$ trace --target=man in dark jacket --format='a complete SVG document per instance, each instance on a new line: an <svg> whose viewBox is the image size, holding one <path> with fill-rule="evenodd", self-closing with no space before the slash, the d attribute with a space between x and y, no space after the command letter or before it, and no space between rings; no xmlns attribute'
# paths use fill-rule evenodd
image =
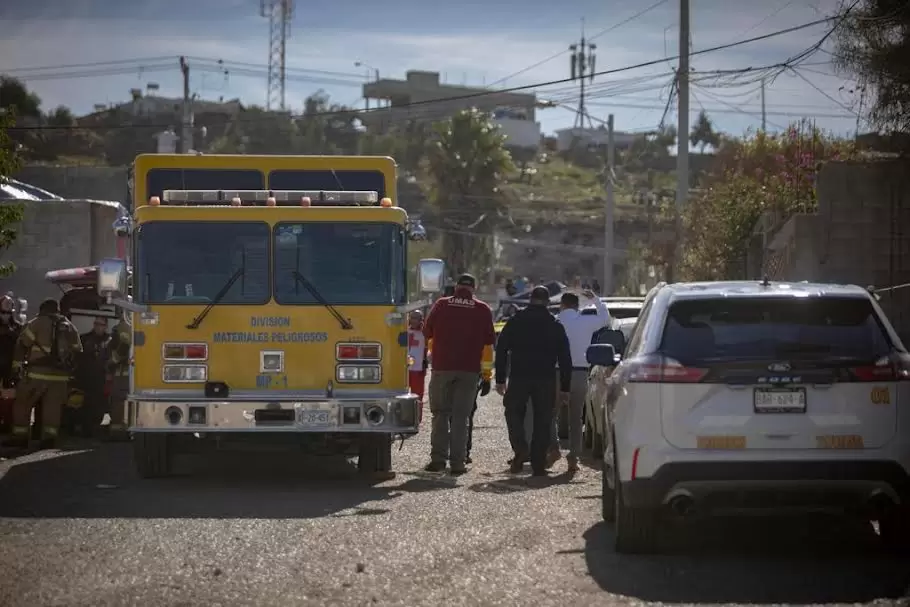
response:
<svg viewBox="0 0 910 607"><path fill-rule="evenodd" d="M556 404L556 368L558 362L560 401L567 402L571 384L571 356L568 339L564 327L548 312L549 292L545 287L535 287L531 294L528 307L520 311L507 322L498 339L495 358L496 391L503 396L510 442L515 453L511 466L511 472L520 472L529 455L534 476L546 476L547 452L550 446L554 411ZM533 430L529 451L524 427L526 409L529 399L533 410Z"/></svg>

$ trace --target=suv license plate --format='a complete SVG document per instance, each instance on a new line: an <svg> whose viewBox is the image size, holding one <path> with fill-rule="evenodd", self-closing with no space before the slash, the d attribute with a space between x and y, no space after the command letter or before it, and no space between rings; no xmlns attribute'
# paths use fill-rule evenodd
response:
<svg viewBox="0 0 910 607"><path fill-rule="evenodd" d="M806 388L754 388L754 409L756 413L805 413L807 407Z"/></svg>

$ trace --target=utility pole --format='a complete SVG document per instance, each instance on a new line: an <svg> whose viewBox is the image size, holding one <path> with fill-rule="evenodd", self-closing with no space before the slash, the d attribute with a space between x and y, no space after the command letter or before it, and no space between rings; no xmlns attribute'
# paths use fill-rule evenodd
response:
<svg viewBox="0 0 910 607"><path fill-rule="evenodd" d="M580 96L579 105L576 113L575 128L583 128L586 118L589 126L592 126L585 107L585 86L587 77L589 82L593 82L595 70L595 56L596 44L586 42L584 31L584 20L582 20L582 33L580 43L568 45L571 53L570 60L570 66L571 80L579 80L580 90Z"/></svg>
<svg viewBox="0 0 910 607"><path fill-rule="evenodd" d="M681 235L681 213L687 201L689 186L689 79L690 13L689 0L680 0L679 59L677 75L677 86L678 96L677 107L678 113L677 136L677 186L675 212L675 224L676 234L672 264L673 278L675 278L681 257L680 245Z"/></svg>
<svg viewBox="0 0 910 607"><path fill-rule="evenodd" d="M607 158L605 174L605 220L603 272L603 281L602 290L603 296L609 296L614 292L613 277L613 253L615 248L614 237L614 212L615 208L614 191L615 148L614 135L614 115L609 114L607 124L608 134L607 145Z"/></svg>
<svg viewBox="0 0 910 607"><path fill-rule="evenodd" d="M762 78L761 83L761 130L765 133L767 129L766 114L766 82L765 78Z"/></svg>
<svg viewBox="0 0 910 607"><path fill-rule="evenodd" d="M190 89L190 82L189 78L190 70L189 65L185 57L181 56L179 61L183 80L182 130L181 128L180 147L181 153L189 153L193 147L193 139L192 132L193 124Z"/></svg>

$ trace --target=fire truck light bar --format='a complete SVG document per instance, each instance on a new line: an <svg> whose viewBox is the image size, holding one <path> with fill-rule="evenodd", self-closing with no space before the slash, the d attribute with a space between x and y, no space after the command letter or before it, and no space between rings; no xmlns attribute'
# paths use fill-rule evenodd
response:
<svg viewBox="0 0 910 607"><path fill-rule="evenodd" d="M239 191L217 190L164 190L161 202L168 204L201 206L208 205L221 205L230 206L233 200L239 198L244 206L264 206L273 198L278 206L300 206L303 199L308 199L312 206L380 206L378 191L337 191L315 190L259 190Z"/></svg>

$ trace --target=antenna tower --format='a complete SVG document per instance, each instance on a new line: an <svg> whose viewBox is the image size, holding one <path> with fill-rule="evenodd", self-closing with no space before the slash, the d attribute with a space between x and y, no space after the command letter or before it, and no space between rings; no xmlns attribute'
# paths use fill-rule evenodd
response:
<svg viewBox="0 0 910 607"><path fill-rule="evenodd" d="M261 0L261 16L269 18L269 41L268 86L266 104L266 110L278 109L285 111L286 53L287 40L290 35L290 26L292 21L294 0Z"/></svg>
<svg viewBox="0 0 910 607"><path fill-rule="evenodd" d="M585 101L585 84L593 82L595 71L595 56L596 44L586 42L584 31L584 19L582 19L581 43L569 45L570 59L571 79L579 81L580 91L580 97L574 126L584 128L586 120L589 128L593 128L592 121L586 110Z"/></svg>

